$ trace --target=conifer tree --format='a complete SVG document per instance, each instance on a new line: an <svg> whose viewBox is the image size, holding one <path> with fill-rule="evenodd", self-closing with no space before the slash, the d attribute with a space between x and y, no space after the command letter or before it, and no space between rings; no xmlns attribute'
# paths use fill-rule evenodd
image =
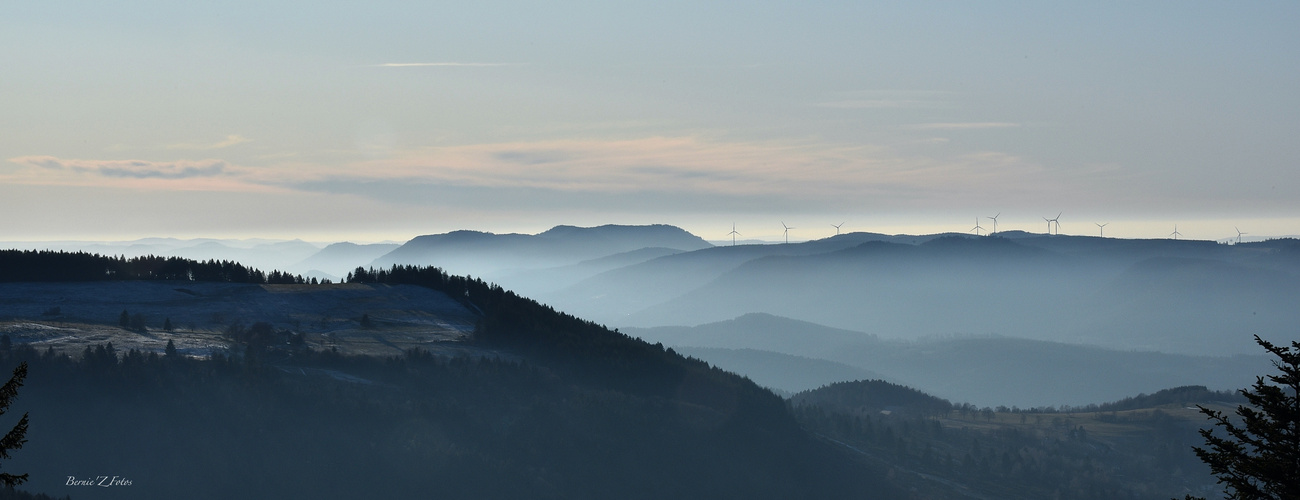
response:
<svg viewBox="0 0 1300 500"><path fill-rule="evenodd" d="M1256 342L1280 359L1272 363L1282 374L1259 377L1250 389L1241 391L1250 405L1238 405L1235 420L1218 411L1197 405L1221 432L1204 428L1199 432L1206 441L1206 448L1193 447L1200 459L1209 465L1218 482L1226 486L1229 500L1292 500L1300 498L1300 342L1293 341L1291 347L1280 347L1255 336Z"/></svg>
<svg viewBox="0 0 1300 500"><path fill-rule="evenodd" d="M136 313L130 317L129 322L129 329L134 331L145 332L146 330L146 325L145 318L142 313Z"/></svg>
<svg viewBox="0 0 1300 500"><path fill-rule="evenodd" d="M9 459L11 450L20 449L26 441L25 436L28 426L28 415L24 413L19 422L0 439L0 459ZM24 361L14 370L12 378L0 388L0 416L6 412L16 396L18 388L22 386L27 373L27 365ZM8 473L0 473L0 484L11 488L25 482L28 478L28 474L17 475Z"/></svg>

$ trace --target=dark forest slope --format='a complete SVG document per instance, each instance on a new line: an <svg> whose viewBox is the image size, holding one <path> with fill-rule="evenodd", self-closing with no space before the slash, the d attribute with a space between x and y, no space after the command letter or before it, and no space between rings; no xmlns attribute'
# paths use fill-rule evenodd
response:
<svg viewBox="0 0 1300 500"><path fill-rule="evenodd" d="M482 281L448 275L433 267L354 272L354 282L424 286L458 299L481 317L472 342L480 354L442 358L417 349L397 357L349 357L247 334L231 336L232 354L205 359L117 350L107 344L72 357L19 345L0 352L0 370L27 361L31 373L14 410L29 412L32 421L28 445L5 464L6 469L32 473L29 490L81 498L691 498L903 498L881 471L847 458L843 451L805 434L781 398L736 375L559 312ZM216 279L230 281L233 277L193 262L163 261L164 267L122 267L119 260L65 254L43 256L53 262L70 258L96 277L111 267L113 278L157 279L208 268ZM66 485L67 476L106 475L130 478L131 487L87 488ZM266 273L245 269L238 279L269 279ZM0 276L17 276L13 269L0 269Z"/></svg>

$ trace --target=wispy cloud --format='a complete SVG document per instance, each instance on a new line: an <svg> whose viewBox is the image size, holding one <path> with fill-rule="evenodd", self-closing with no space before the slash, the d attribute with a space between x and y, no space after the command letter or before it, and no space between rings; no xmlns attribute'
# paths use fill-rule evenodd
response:
<svg viewBox="0 0 1300 500"><path fill-rule="evenodd" d="M642 208L668 207L759 208L775 206L824 207L890 202L910 206L947 205L969 197L1016 196L1029 186L1057 182L1033 161L994 152L940 154L861 144L836 144L813 141L729 141L707 136L622 138L618 139L579 139L474 144L399 151L389 157L359 162L320 162L289 158L274 165L254 167L232 165L217 159L168 161L63 159L51 156L23 156L8 161L26 167L3 176L0 183L110 187L150 190L189 190L280 193L291 191L345 195L404 205L437 205L471 203L541 210L562 207L585 210L604 210L636 201Z"/></svg>
<svg viewBox="0 0 1300 500"><path fill-rule="evenodd" d="M228 135L224 140L213 143L185 143L168 145L166 149L187 150L212 150L225 148L239 144L249 142L250 140L239 135Z"/></svg>
<svg viewBox="0 0 1300 500"><path fill-rule="evenodd" d="M903 126L907 129L918 130L958 130L981 129L1008 128L1022 127L1020 123L1002 122L949 122L947 123L932 123L918 124Z"/></svg>
<svg viewBox="0 0 1300 500"><path fill-rule="evenodd" d="M493 154L495 158L502 161L533 165L552 163L563 161L569 158L567 153L563 151L552 151L544 150L531 149L527 150L509 150L497 152Z"/></svg>
<svg viewBox="0 0 1300 500"><path fill-rule="evenodd" d="M520 64L514 63L494 63L472 62L410 62L408 63L386 63L374 65L374 67L484 67L507 66L515 66Z"/></svg>
<svg viewBox="0 0 1300 500"><path fill-rule="evenodd" d="M227 167L226 162L219 160L178 161L170 162L156 162L140 160L94 160L62 159L50 156L25 156L8 159L13 163L38 167L50 170L63 170L80 173L91 173L108 177L146 179L184 179L200 177L210 177L222 175Z"/></svg>
<svg viewBox="0 0 1300 500"><path fill-rule="evenodd" d="M902 199L904 203L946 203L966 193L978 193L971 186L986 182L1009 190L1042 172L1041 166L1017 157L992 153L937 157L906 153L885 147L804 142L727 142L704 137L650 137L620 140L565 140L484 144L421 149L383 159L303 173L304 169L277 169L277 178L262 180L278 186L313 191L354 194L392 202L439 203L456 190L474 193L485 200L544 199L560 204L581 204L581 200L600 199L616 204L623 197L678 203L693 199L729 200L763 206L775 203L794 203L816 206L857 203L864 199ZM386 193L408 192L409 196L382 195Z"/></svg>

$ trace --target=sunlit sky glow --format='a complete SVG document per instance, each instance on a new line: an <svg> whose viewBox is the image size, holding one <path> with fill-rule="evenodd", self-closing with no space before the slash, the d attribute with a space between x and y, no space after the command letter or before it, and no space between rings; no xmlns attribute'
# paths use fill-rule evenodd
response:
<svg viewBox="0 0 1300 500"><path fill-rule="evenodd" d="M1166 237L1176 224L1184 238L1224 239L1242 230L1256 236L1300 233L1300 3L1138 2L1069 5L1009 2L750 2L743 5L467 2L462 5L380 2L258 2L191 5L187 2L30 2L7 7L0 19L0 211L0 240L125 239L154 236L302 238L312 240L395 240L458 229L532 233L557 225L673 223L713 241L726 239L733 221L743 238L780 239L784 220L794 239L821 238L842 231L908 232L967 231L1000 212L998 229L1046 230L1042 218L1061 215L1064 234L1097 234L1103 222L1109 237Z"/></svg>

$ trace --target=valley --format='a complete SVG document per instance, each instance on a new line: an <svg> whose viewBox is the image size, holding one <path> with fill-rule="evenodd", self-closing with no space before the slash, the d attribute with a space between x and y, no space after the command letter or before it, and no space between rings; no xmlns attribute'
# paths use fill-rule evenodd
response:
<svg viewBox="0 0 1300 500"><path fill-rule="evenodd" d="M467 458L475 465L453 497L516 496L520 490L487 486L502 477L523 478L561 498L625 496L627 483L658 496L680 491L667 483L646 483L647 459L694 465L660 472L686 480L690 491L728 497L710 477L732 460L750 470L781 471L782 488L756 487L764 481L727 483L745 498L789 498L792 484L830 499L876 490L885 498L1157 498L1213 491L1212 479L1190 452L1203 421L1194 404L1227 411L1240 402L1233 392L1269 370L1272 363L1225 325L1247 307L1258 320L1237 325L1277 338L1294 312L1283 306L1296 297L1293 240L1241 245L1058 238L1013 233L1003 237L845 235L800 244L712 247L669 227L559 228L545 237L467 232L426 238L354 267L337 282L241 267L236 263L44 253L0 254L0 302L0 357L34 363L35 408L62 430L76 424L56 395L75 382L110 397L140 387L139 409L85 397L107 418L85 432L121 432L148 446L146 407L177 416L187 411L166 402L168 391L185 387L192 405L209 398L229 406L222 420L285 433L284 422L311 422L310 433L354 433L393 456L435 467L384 465L380 470L449 474L448 463ZM231 440L235 428L204 420L230 442L213 445L217 456L236 457L269 445L281 450L316 449L326 463L346 464L360 441L330 452L294 437L266 439L263 432ZM187 469L140 461L132 472L156 492L172 491L161 470L185 476ZM23 461L50 492L63 462L45 450ZM581 480L593 457L604 457L607 473L631 483ZM330 253L365 260L384 248L335 247ZM107 463L114 451L84 448L77 463ZM65 445L88 436L39 433L32 440ZM399 481L362 489L410 494L416 486ZM1085 317L1082 308L1124 304L1112 314ZM712 465L680 458L685 450L724 460ZM480 277L459 276L430 262L481 273ZM264 465L271 470L305 472L298 465ZM338 422L314 422L310 412L332 415ZM51 265L46 281L37 269L12 266ZM542 465L563 455L560 470ZM369 430L342 430L344 420ZM1001 303L1007 313L985 317Z"/></svg>

